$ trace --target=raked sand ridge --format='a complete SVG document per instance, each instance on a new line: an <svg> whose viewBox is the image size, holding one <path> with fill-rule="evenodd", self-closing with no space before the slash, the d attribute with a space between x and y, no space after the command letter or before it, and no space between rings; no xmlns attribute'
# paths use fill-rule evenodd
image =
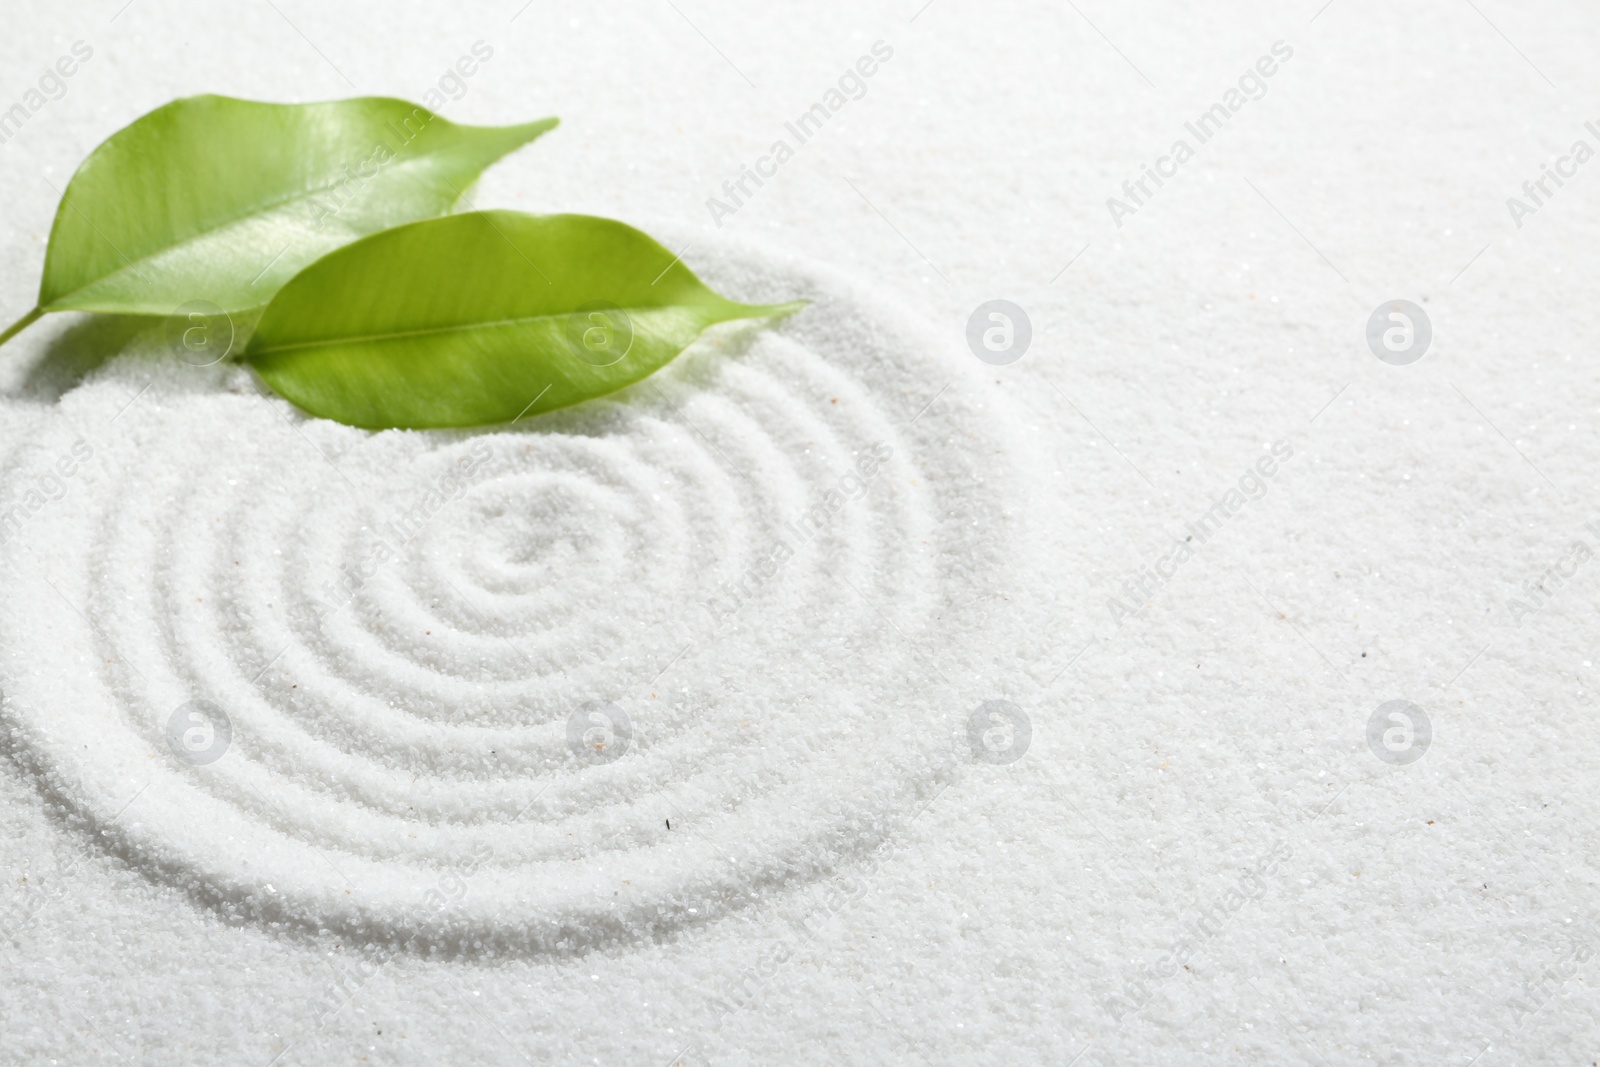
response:
<svg viewBox="0 0 1600 1067"><path fill-rule="evenodd" d="M813 305L788 321L717 329L663 372L610 400L484 433L365 432L302 416L231 368L197 368L133 350L69 394L5 462L8 482L63 487L20 516L1 549L14 591L0 608L5 720L13 749L103 844L236 921L282 923L434 949L578 952L603 942L662 937L864 856L919 810L956 770L973 707L1000 694L981 685L1023 648L1007 603L1029 571L1018 441L974 361L954 357L845 281L770 253L726 246L692 257L707 281L740 299L809 298Z"/></svg>

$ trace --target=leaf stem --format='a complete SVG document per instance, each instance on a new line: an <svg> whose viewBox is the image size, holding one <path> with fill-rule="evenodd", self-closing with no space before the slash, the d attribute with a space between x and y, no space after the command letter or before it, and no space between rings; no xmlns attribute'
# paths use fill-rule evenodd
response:
<svg viewBox="0 0 1600 1067"><path fill-rule="evenodd" d="M41 308L36 307L30 311L0 334L0 346L5 343L41 317L44 313Z"/></svg>

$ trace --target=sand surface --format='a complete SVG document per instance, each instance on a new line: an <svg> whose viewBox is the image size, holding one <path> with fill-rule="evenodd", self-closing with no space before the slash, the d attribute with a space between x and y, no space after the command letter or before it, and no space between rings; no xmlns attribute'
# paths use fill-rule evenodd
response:
<svg viewBox="0 0 1600 1067"><path fill-rule="evenodd" d="M299 1063L1577 1063L1600 1047L1595 981L1595 574L1595 207L1585 86L1600 29L1581 7L1436 3L1145 5L850 4L776 10L698 0L581 10L134 2L18 5L9 14L0 113L81 39L94 53L0 148L0 319L30 307L60 188L101 138L168 98L206 90L277 101L440 91L453 120L495 124L559 113L563 127L494 168L468 196L473 205L614 215L648 229L731 297L814 302L783 324L722 326L659 375L603 402L490 433L364 433L299 415L235 369L189 367L133 324L55 316L0 350L0 500L21 518L0 548L2 710L0 1062ZM1020 307L1029 343L1019 359L983 348L989 301ZM493 53L467 76L446 71L481 40ZM831 116L802 139L789 127L820 102ZM1414 330L1383 342L1400 306Z"/></svg>

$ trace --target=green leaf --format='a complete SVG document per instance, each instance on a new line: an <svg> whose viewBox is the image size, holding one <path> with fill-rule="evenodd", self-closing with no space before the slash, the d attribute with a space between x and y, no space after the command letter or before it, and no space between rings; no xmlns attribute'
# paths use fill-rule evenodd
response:
<svg viewBox="0 0 1600 1067"><path fill-rule="evenodd" d="M365 428L465 427L505 422L602 396L642 379L665 365L712 323L790 313L802 304L755 306L728 301L708 288L669 250L623 222L578 215L534 216L505 210L447 216L378 233L330 254L287 283L263 314L244 356L271 388L308 412Z"/></svg>
<svg viewBox="0 0 1600 1067"><path fill-rule="evenodd" d="M229 312L262 306L285 281L327 253L371 232L448 212L486 166L558 124L555 118L509 127L464 127L398 98L367 98L299 105L271 104L203 94L170 102L115 133L84 161L67 187L52 228L39 299L39 311L73 310L168 315L185 303L207 303Z"/></svg>

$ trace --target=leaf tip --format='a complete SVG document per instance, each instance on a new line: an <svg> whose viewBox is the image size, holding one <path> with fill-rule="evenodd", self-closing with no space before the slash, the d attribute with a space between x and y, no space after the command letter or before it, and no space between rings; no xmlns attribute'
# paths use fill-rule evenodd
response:
<svg viewBox="0 0 1600 1067"><path fill-rule="evenodd" d="M540 136L560 126L562 120L557 116L550 116L523 124L521 128L535 137Z"/></svg>
<svg viewBox="0 0 1600 1067"><path fill-rule="evenodd" d="M810 305L811 301L802 299L778 304L752 306L753 317L781 318L797 313Z"/></svg>

